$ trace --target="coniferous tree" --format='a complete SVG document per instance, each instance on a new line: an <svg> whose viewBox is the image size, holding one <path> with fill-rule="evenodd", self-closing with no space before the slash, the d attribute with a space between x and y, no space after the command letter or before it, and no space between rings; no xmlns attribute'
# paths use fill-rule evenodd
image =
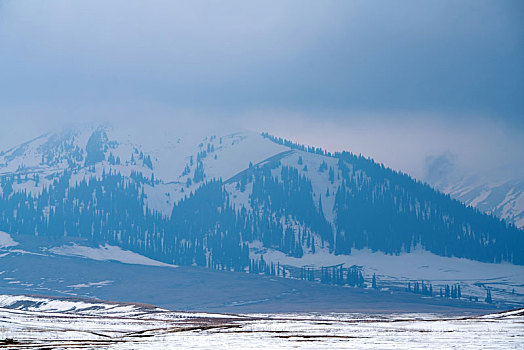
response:
<svg viewBox="0 0 524 350"><path fill-rule="evenodd" d="M493 303L492 297L491 295L491 291L488 287L488 289L486 289L486 295L485 302L490 304Z"/></svg>

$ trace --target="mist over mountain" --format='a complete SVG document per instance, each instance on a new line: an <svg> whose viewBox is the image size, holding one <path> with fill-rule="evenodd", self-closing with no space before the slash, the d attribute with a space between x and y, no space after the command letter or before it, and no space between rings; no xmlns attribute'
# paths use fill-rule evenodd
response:
<svg viewBox="0 0 524 350"><path fill-rule="evenodd" d="M445 193L449 194L454 198L466 204L474 207L486 213L492 214L504 219L520 228L524 228L524 175L518 162L493 169L477 172L460 167L454 154L444 153L437 156L429 156L426 160L426 172L424 180Z"/></svg>

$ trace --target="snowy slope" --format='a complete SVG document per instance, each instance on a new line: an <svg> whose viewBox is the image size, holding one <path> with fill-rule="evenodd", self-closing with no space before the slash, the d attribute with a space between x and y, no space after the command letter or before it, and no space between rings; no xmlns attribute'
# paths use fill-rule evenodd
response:
<svg viewBox="0 0 524 350"><path fill-rule="evenodd" d="M0 231L0 248L5 248L15 246L18 244L17 242L13 240L9 234Z"/></svg>
<svg viewBox="0 0 524 350"><path fill-rule="evenodd" d="M524 228L524 168L522 168L522 160L516 159L511 163L504 166L489 168L481 171L470 169L458 164L443 162L441 166L439 160L428 158L431 165L427 167L424 179L427 183L467 205L475 207L484 212L492 214L504 219L520 228Z"/></svg>
<svg viewBox="0 0 524 350"><path fill-rule="evenodd" d="M140 265L153 266L176 267L177 266L156 261L130 251L124 250L119 247L107 245L101 246L97 248L82 246L74 244L70 245L65 245L58 247L51 248L50 251L54 254L68 256L84 257L90 259L101 261L107 261L111 260L129 264L136 264Z"/></svg>
<svg viewBox="0 0 524 350"><path fill-rule="evenodd" d="M178 267L175 265L168 264L151 259L131 251L121 249L120 247L113 246L106 244L104 246L92 247L81 245L74 243L54 246L50 248L40 247L39 251L19 249L19 242L14 241L11 235L0 231L0 258L11 255L22 254L26 254L44 256L51 256L56 255L63 256L80 257L100 261L114 261L127 264L163 267Z"/></svg>
<svg viewBox="0 0 524 350"><path fill-rule="evenodd" d="M0 308L4 308L20 310L32 312L57 313L72 313L90 316L109 316L113 317L132 316L137 316L145 312L166 311L160 308L152 308L141 307L137 305L118 303L109 303L86 300L64 299L17 295L0 295Z"/></svg>
<svg viewBox="0 0 524 350"><path fill-rule="evenodd" d="M46 134L5 151L0 152L0 176L16 176L13 191L24 191L36 194L41 193L42 189L50 184L65 170L73 171L70 186L93 176L101 177L102 173L117 172L129 177L133 171L150 180L154 176L155 186L144 184L144 190L147 196L148 206L170 216L173 205L190 192L199 187L199 183L188 184L188 179L193 179L199 158L202 159L205 180L216 178L228 179L249 166L288 149L273 143L254 132L225 132L221 134L187 130L165 131L147 134L127 131L107 126L87 126L75 129ZM91 137L99 132L102 136L99 145L104 157L93 163L89 162L88 144Z"/></svg>
<svg viewBox="0 0 524 350"><path fill-rule="evenodd" d="M27 142L0 152L0 176L17 175L13 190L18 191L22 190L36 194L53 182L57 175L66 170L73 170L71 181L72 186L84 179L113 171L129 177L133 171L148 179L155 175L156 186L144 185L148 206L167 215L171 213L172 207L189 192L194 191L200 184L192 182L188 187L188 179L193 179L200 153L205 179L221 178L225 181L246 169L250 163L255 164L287 151L288 147L276 144L254 132L211 129L204 126L176 130L157 128L138 131L109 126L89 125L58 132L45 134ZM445 181L435 179L430 184L466 204L503 218L519 227L524 227L524 179L497 181L458 178ZM323 211L329 221L333 221L332 204L334 198L326 196L326 192L334 193L340 184L327 182L327 172L315 172L324 161L336 169L336 159L295 150L282 159L283 164L303 170L297 163L299 157L303 157L309 171L303 171L312 182L316 195L322 196ZM101 132L104 159L90 165L86 164L89 139L95 132ZM238 203L248 205L244 194L236 193Z"/></svg>
<svg viewBox="0 0 524 350"><path fill-rule="evenodd" d="M269 158L290 150L288 147L276 144L254 132L233 132L229 130L207 130L203 127L190 129L144 131L140 133L119 128L95 125L46 134L0 153L0 177L8 175L18 176L12 190L18 191L22 190L37 194L46 186L53 182L57 174L74 168L70 186L85 179L114 171L129 177L133 171L148 179L154 175L156 186L144 185L148 206L170 216L173 205L200 185L192 181L188 186L188 179L193 180L199 155L202 161L205 180L220 178L225 181L248 168L250 163L258 164ZM489 182L470 179L431 183L442 191L467 204L505 219L524 228L524 180ZM327 191L333 195L340 183L338 176L332 184L327 180L327 172L317 171L322 161L337 169L337 163L335 159L305 152L294 150L281 159L284 165L297 167L311 180L317 198L322 197L323 211L328 221L333 221L333 197L326 196ZM103 146L104 159L95 163L93 168L86 164L88 143L91 136L100 130L103 134ZM235 204L247 206L248 193L234 193ZM297 164L299 157L303 158L308 170ZM230 193L236 192L230 186ZM115 162L110 162L110 157L114 158ZM120 164L114 164L118 158ZM35 178L38 174L38 184Z"/></svg>
<svg viewBox="0 0 524 350"><path fill-rule="evenodd" d="M446 186L438 186L439 189L464 203L475 207L484 212L493 214L504 219L520 228L524 228L524 180L497 181L485 183L481 181L473 181L469 180Z"/></svg>

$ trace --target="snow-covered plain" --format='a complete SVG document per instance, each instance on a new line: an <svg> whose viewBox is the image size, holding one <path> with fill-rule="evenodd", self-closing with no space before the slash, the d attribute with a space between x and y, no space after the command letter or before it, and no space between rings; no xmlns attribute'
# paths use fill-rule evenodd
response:
<svg viewBox="0 0 524 350"><path fill-rule="evenodd" d="M524 309L482 316L446 317L430 314L387 314L377 315L355 314L270 314L234 315L173 312L147 305L108 303L98 301L70 300L0 295L0 348L18 349L35 348L50 348L71 349L86 348L109 349L210 349L214 348L235 349L374 349L378 348L389 349L449 349L453 348L470 349L521 349L524 345Z"/></svg>

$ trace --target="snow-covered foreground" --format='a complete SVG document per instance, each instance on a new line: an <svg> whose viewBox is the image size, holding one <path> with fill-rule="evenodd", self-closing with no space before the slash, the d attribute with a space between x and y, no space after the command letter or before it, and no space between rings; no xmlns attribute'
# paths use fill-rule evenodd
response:
<svg viewBox="0 0 524 350"><path fill-rule="evenodd" d="M163 349L176 348L195 349L228 348L257 349L262 348L275 349L302 348L307 349L384 348L388 349L449 348L476 349L480 348L501 349L515 349L524 347L524 309L483 316L446 318L432 314L395 314L377 315L355 314L277 314L235 315L173 312L147 305L114 303L95 301L58 299L0 295L0 348L18 349L36 347L68 349L88 348L111 349Z"/></svg>

